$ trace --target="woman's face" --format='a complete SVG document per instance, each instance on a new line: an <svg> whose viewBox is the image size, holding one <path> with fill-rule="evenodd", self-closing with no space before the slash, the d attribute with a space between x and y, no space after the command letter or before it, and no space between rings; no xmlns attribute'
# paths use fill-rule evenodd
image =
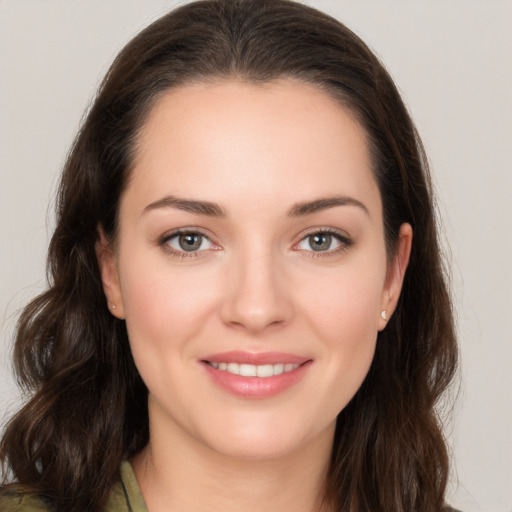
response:
<svg viewBox="0 0 512 512"><path fill-rule="evenodd" d="M118 240L112 253L104 244L98 251L107 298L117 306L113 314L125 318L134 360L148 390L152 440L170 436L237 457L276 457L322 439L331 442L336 417L358 390L372 362L378 331L386 326L381 311L391 315L398 297L411 239L410 227L403 225L395 262L386 260L380 193L372 175L364 131L345 108L311 85L284 80L259 86L234 81L191 85L172 90L159 100L143 128L138 141L132 176L120 201Z"/></svg>

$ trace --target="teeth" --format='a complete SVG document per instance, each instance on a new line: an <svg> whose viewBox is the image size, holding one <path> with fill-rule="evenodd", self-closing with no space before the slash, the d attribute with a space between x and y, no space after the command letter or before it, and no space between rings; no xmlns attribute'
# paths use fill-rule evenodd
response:
<svg viewBox="0 0 512 512"><path fill-rule="evenodd" d="M228 363L227 366L227 371L230 373L239 375L240 373L240 365L236 363Z"/></svg>
<svg viewBox="0 0 512 512"><path fill-rule="evenodd" d="M248 364L228 363L222 362L220 363L208 362L209 365L219 370L246 377L269 377L292 371L299 367L301 365L289 363L285 364L280 363L276 364L254 365Z"/></svg>
<svg viewBox="0 0 512 512"><path fill-rule="evenodd" d="M239 368L239 373L241 376L252 377L256 376L257 374L257 367L253 365L245 364L241 364Z"/></svg>
<svg viewBox="0 0 512 512"><path fill-rule="evenodd" d="M260 377L266 377L273 376L274 372L273 365L270 364L266 365L256 366L257 376Z"/></svg>
<svg viewBox="0 0 512 512"><path fill-rule="evenodd" d="M284 364L275 364L274 366L273 364L273 369L274 375L278 375L284 372Z"/></svg>

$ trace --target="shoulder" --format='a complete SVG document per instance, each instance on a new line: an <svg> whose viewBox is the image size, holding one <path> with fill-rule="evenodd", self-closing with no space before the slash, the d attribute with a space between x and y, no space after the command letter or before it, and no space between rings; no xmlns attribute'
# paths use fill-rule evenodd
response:
<svg viewBox="0 0 512 512"><path fill-rule="evenodd" d="M51 507L33 493L24 491L20 489L8 489L0 491L0 511L5 512L50 512L52 511Z"/></svg>
<svg viewBox="0 0 512 512"><path fill-rule="evenodd" d="M148 512L146 507L132 468L128 461L122 463L120 470L121 478L112 488L105 508L105 512ZM0 512L53 512L53 508L40 497L25 488L19 484L11 484L6 487L0 487Z"/></svg>
<svg viewBox="0 0 512 512"><path fill-rule="evenodd" d="M132 467L128 461L124 461L121 466L120 473L121 479L112 488L105 512L148 512L145 504Z"/></svg>

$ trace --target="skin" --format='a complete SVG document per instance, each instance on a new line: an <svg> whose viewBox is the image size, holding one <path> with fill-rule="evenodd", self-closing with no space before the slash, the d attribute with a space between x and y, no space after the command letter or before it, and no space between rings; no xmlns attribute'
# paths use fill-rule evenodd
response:
<svg viewBox="0 0 512 512"><path fill-rule="evenodd" d="M287 79L254 86L234 80L183 86L167 93L157 103L140 133L131 178L120 202L118 238L111 248L102 236L97 249L105 291L113 315L125 319L135 362L149 390L150 445L131 461L150 512L169 510L318 511L333 438L336 417L358 390L372 362L378 331L382 329L396 306L409 256L412 237L410 225L402 225L395 256L388 262L384 240L381 198L371 169L364 131L345 108L313 86ZM300 355L311 361L301 380L271 398L255 399L235 396L216 385L199 362L209 354L236 350L254 353L274 351ZM180 209L183 204L161 199L167 197L216 203L224 215L216 216ZM205 235L198 251L185 253L172 233L182 227ZM349 204L334 205L301 215L289 215L300 204L331 197L350 198ZM309 236L323 229L338 234L326 250L314 251Z"/></svg>

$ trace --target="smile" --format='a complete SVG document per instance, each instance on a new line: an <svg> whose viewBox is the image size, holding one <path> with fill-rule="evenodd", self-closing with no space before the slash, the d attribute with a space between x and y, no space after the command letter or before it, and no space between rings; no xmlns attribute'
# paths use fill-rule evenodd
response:
<svg viewBox="0 0 512 512"><path fill-rule="evenodd" d="M296 369L301 365L298 364L288 363L266 364L260 365L219 362L221 363L208 361L207 363L214 368L223 371L236 375L239 375L245 377L257 377L266 378L275 376L290 372Z"/></svg>
<svg viewBox="0 0 512 512"><path fill-rule="evenodd" d="M261 399L270 398L279 394L296 385L308 374L313 362L311 358L297 355L274 352L254 353L239 351L235 351L208 355L199 361L215 385L220 387L223 391L235 396L248 399Z"/></svg>

